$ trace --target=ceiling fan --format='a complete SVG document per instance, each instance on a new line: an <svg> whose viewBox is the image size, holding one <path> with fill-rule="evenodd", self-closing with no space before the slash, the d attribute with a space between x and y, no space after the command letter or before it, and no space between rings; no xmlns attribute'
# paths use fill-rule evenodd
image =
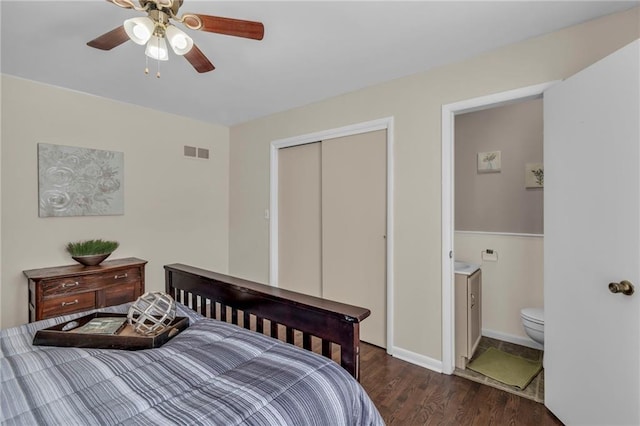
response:
<svg viewBox="0 0 640 426"><path fill-rule="evenodd" d="M139 5L133 0L106 0L123 8L146 12L148 16L126 19L122 25L88 42L88 46L103 50L110 50L129 40L141 45L146 45L145 55L159 61L168 60L168 54L167 41L176 54L184 56L195 69L200 73L212 71L215 67L193 42L189 36L174 25L172 21L178 22L191 29L258 40L262 40L264 33L264 27L262 23L258 22L199 14L187 13L178 16L178 11L184 0L138 0ZM149 73L147 68L144 73Z"/></svg>

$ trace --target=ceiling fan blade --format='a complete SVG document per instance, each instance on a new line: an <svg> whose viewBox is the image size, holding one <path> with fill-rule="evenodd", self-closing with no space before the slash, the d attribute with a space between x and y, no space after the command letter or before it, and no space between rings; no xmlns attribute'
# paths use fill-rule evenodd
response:
<svg viewBox="0 0 640 426"><path fill-rule="evenodd" d="M215 69L214 65L213 65L197 46L194 44L190 51L185 54L184 56L199 73L203 73L211 71Z"/></svg>
<svg viewBox="0 0 640 426"><path fill-rule="evenodd" d="M87 43L88 46L103 50L110 50L115 47L116 47L129 40L123 25L122 25L92 40Z"/></svg>
<svg viewBox="0 0 640 426"><path fill-rule="evenodd" d="M184 14L182 18L184 25L191 29L223 34L233 36L248 38L258 40L262 40L264 35L264 25L259 22L220 17L198 14Z"/></svg>

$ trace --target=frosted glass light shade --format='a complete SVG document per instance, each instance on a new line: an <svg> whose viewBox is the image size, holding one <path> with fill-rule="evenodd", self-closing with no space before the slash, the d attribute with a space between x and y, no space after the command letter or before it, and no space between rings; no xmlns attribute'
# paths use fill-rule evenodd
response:
<svg viewBox="0 0 640 426"><path fill-rule="evenodd" d="M131 40L137 44L144 45L151 37L155 28L155 23L149 17L136 17L124 21L124 27L125 31Z"/></svg>
<svg viewBox="0 0 640 426"><path fill-rule="evenodd" d="M185 33L173 25L168 25L165 32L169 44L174 52L178 55L183 55L189 52L193 46L193 40Z"/></svg>
<svg viewBox="0 0 640 426"><path fill-rule="evenodd" d="M164 61L168 60L168 50L166 42L164 38L160 38L156 36L151 36L148 42L146 47L145 54L149 57L153 59Z"/></svg>

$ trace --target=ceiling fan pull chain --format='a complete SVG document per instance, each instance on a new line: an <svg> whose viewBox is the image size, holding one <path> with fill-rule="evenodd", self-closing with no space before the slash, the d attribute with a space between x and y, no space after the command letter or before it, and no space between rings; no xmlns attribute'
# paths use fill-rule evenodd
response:
<svg viewBox="0 0 640 426"><path fill-rule="evenodd" d="M149 73L148 62L148 58L145 54L145 67L144 71L145 75L148 75Z"/></svg>
<svg viewBox="0 0 640 426"><path fill-rule="evenodd" d="M160 59L158 56L157 61L157 71L156 78L160 79ZM160 38L158 38L157 43L158 47L158 51L160 51Z"/></svg>

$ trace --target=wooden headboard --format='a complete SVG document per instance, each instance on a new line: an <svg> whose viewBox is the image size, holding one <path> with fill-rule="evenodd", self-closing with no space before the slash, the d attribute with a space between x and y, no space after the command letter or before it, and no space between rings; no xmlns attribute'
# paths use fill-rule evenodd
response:
<svg viewBox="0 0 640 426"><path fill-rule="evenodd" d="M310 351L319 346L321 355L331 358L339 351L339 363L358 381L360 376L359 349L359 323L371 314L368 309L314 297L182 264L165 265L165 291L183 304L205 316L228 322L295 344L301 335L299 345Z"/></svg>

